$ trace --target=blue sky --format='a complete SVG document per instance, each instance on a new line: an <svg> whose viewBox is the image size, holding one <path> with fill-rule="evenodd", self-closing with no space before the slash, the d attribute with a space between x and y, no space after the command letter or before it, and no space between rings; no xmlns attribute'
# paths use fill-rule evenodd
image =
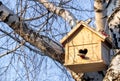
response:
<svg viewBox="0 0 120 81"><path fill-rule="evenodd" d="M34 53L28 49L24 47L22 47L17 51L16 51L15 55L13 54L6 56L0 59L0 64L1 64L0 68L4 67L10 64L10 67L9 67L7 72L0 76L0 81L27 81L27 77L29 77L30 80L34 78L34 81L74 81L71 76L70 74L63 65L60 64L50 58L46 56L42 56L38 54L34 55L36 54ZM72 13L73 13L78 20L85 20L89 18L92 18L94 22L93 1L89 0L74 0L65 6L63 7L68 7L67 9ZM64 32L64 30L69 31L70 29L69 30L69 25L63 20L60 18L56 18L56 23L53 24L53 26L57 26L59 31L62 32ZM15 5L13 0L1 0L6 6L15 12L16 12L16 5ZM0 26L1 28L6 30L6 31L10 30L11 31L6 25L4 28L2 24L0 24ZM14 48L17 43L15 43L9 48ZM76 10L70 9L68 8L74 7L79 10ZM8 39L0 39L0 41L1 41L4 41ZM62 38L60 37L56 40L58 41ZM28 73L29 76L25 76L26 73ZM1 74L3 69L0 71L0 75ZM28 72L27 72L26 68L29 69ZM95 24L93 23L91 23L92 26ZM59 28L62 27L63 27L66 26L65 28ZM56 34L56 32L54 31L52 32ZM1 46L2 42L0 44ZM16 1L18 0L14 0ZM13 57L14 55L14 59ZM12 61L11 59L12 57ZM70 5L72 6L69 6ZM25 56L27 57L24 57ZM27 64L24 64L25 63Z"/></svg>

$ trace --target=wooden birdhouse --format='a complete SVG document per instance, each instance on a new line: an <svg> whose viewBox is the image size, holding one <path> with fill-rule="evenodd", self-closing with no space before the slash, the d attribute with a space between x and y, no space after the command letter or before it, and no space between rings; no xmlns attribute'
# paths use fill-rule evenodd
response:
<svg viewBox="0 0 120 81"><path fill-rule="evenodd" d="M68 67L70 69L77 73L82 72L90 72L101 71L106 69L108 64L109 64L110 56L110 50L112 46L110 41L108 37L104 33L102 34L96 31L87 25L85 22L82 21L76 25L64 38L60 41L63 46L64 46L65 50L65 63L64 65Z"/></svg>

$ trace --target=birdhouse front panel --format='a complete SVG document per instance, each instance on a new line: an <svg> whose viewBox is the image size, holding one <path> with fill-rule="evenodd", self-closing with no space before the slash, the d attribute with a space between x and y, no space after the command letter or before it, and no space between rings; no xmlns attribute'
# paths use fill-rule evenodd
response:
<svg viewBox="0 0 120 81"><path fill-rule="evenodd" d="M72 64L85 63L91 63L97 61L95 62L100 61L101 61L101 57L100 53L102 53L100 51L96 51L96 50L100 50L99 45L100 47L99 43L95 43L97 44L91 44L76 46L69 46L68 49L69 49L68 52L69 50L68 54L69 54L67 63ZM81 53L78 51L82 50L82 52ZM86 55L85 56L83 55L82 57L82 53ZM84 50L87 49L87 52Z"/></svg>
<svg viewBox="0 0 120 81"><path fill-rule="evenodd" d="M88 63L100 61L102 60L101 55L101 51L100 47L101 45L101 41L100 37L99 37L91 31L84 27L82 28L80 29L82 30L77 31L69 40L66 45L66 49L68 50L65 50L69 52L66 53L65 62L65 63L70 64L86 63ZM87 53L84 52L86 52L85 49L87 50ZM83 53L83 58L82 56ZM85 54L85 58L84 56Z"/></svg>

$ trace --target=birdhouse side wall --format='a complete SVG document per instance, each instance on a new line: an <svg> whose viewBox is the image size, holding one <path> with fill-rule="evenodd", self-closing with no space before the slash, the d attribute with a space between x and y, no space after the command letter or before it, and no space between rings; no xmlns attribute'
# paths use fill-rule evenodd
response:
<svg viewBox="0 0 120 81"><path fill-rule="evenodd" d="M110 61L110 49L106 44L102 42L101 45L102 57L103 60L106 65L109 65Z"/></svg>

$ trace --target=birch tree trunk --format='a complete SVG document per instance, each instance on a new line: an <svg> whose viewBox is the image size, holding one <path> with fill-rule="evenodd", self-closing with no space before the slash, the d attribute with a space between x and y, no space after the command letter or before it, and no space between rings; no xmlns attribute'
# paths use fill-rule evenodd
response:
<svg viewBox="0 0 120 81"><path fill-rule="evenodd" d="M96 29L96 30L101 32L101 31L105 30L105 26L106 20L105 15L106 17L106 8L105 10L106 5L106 1L104 0L95 0L94 3L95 19Z"/></svg>
<svg viewBox="0 0 120 81"><path fill-rule="evenodd" d="M103 81L120 81L120 50L114 57L112 60L108 70L107 71L105 78L104 77Z"/></svg>
<svg viewBox="0 0 120 81"><path fill-rule="evenodd" d="M59 61L60 63L64 63L64 51L62 46L49 38L45 36L41 35L35 31L31 29L28 26L23 20L22 22L22 18L19 17L10 10L3 4L2 3L1 1L0 4L0 17L1 21L3 21L5 23L9 26L27 42L28 42L39 49L46 55L50 57L55 60Z"/></svg>
<svg viewBox="0 0 120 81"><path fill-rule="evenodd" d="M114 50L117 50L115 51L119 53L116 53L114 57L113 57L108 70L107 71L107 72L103 81L120 81L120 39L119 41L120 35L120 0L117 0L117 2L115 6L116 6L116 7L112 13L108 18L108 22L107 20L109 27L109 28L111 31L113 43L115 45L114 49L115 48Z"/></svg>

